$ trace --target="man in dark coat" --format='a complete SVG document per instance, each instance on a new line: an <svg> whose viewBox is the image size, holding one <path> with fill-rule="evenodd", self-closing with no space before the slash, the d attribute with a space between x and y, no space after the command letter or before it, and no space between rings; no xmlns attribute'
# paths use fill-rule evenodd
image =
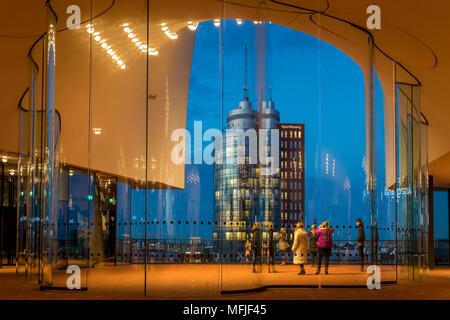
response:
<svg viewBox="0 0 450 320"><path fill-rule="evenodd" d="M360 268L361 272L364 272L364 253L365 237L365 233L363 224L361 219L357 219L356 223L358 228L357 245L359 253L358 252L359 258L359 262L361 266Z"/></svg>
<svg viewBox="0 0 450 320"><path fill-rule="evenodd" d="M257 272L255 268L256 264L256 260L260 261L261 251L261 239L259 226L255 223L252 228L252 238L251 245L253 253L253 273Z"/></svg>

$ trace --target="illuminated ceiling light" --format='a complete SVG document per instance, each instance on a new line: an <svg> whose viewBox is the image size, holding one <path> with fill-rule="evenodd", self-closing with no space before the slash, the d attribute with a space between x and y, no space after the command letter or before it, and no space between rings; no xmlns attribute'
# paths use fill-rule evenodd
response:
<svg viewBox="0 0 450 320"><path fill-rule="evenodd" d="M100 135L102 130L101 128L94 128L92 129L94 134L96 135Z"/></svg>
<svg viewBox="0 0 450 320"><path fill-rule="evenodd" d="M168 38L174 40L172 39L177 39L178 37L178 35L176 33L168 31L165 32L165 33Z"/></svg>
<svg viewBox="0 0 450 320"><path fill-rule="evenodd" d="M94 29L92 24L87 24L86 26L87 32L91 34L94 33L95 30Z"/></svg>
<svg viewBox="0 0 450 320"><path fill-rule="evenodd" d="M220 19L215 19L214 21L214 25L217 27L221 26L220 25Z"/></svg>
<svg viewBox="0 0 450 320"><path fill-rule="evenodd" d="M130 25L127 23L122 24L123 27L126 27Z"/></svg>
<svg viewBox="0 0 450 320"><path fill-rule="evenodd" d="M122 70L125 69L125 65L122 65L121 68Z"/></svg>
<svg viewBox="0 0 450 320"><path fill-rule="evenodd" d="M93 35L96 36L100 34L99 32L94 32Z"/></svg>
<svg viewBox="0 0 450 320"><path fill-rule="evenodd" d="M195 23L191 21L188 22L188 27L190 30L195 31L197 29L198 25L198 23Z"/></svg>
<svg viewBox="0 0 450 320"><path fill-rule="evenodd" d="M125 69L124 66L123 62L119 59L119 57L117 54L111 47L104 39L101 40L100 32L93 32L95 31L91 24L90 24L85 27L87 27L87 31L88 33L92 33L95 35L94 39L100 43L102 48L105 49L106 53L110 55L114 62L116 62L120 67L121 65L121 69ZM99 133L94 132L95 134L101 134L97 131ZM120 64L119 63L120 60Z"/></svg>
<svg viewBox="0 0 450 320"><path fill-rule="evenodd" d="M159 53L156 49L152 48L150 48L148 49L148 53L149 55L153 55L155 56L159 54Z"/></svg>
<svg viewBox="0 0 450 320"><path fill-rule="evenodd" d="M6 163L8 158L6 157L8 156L3 156L2 158L2 162L5 163Z"/></svg>
<svg viewBox="0 0 450 320"><path fill-rule="evenodd" d="M237 20L236 18L236 22L239 26L240 25L243 23L243 20L238 18Z"/></svg>
<svg viewBox="0 0 450 320"><path fill-rule="evenodd" d="M177 39L178 37L178 36L175 32L171 32L168 27L167 25L166 27L166 23L162 23L161 25L161 29L169 39Z"/></svg>
<svg viewBox="0 0 450 320"><path fill-rule="evenodd" d="M147 53L147 51L149 55L158 55L158 51L156 49L152 48L147 49L147 44L144 43L139 40L136 34L130 33L133 30L130 28L123 28L124 32L128 33L128 36L131 40L142 53ZM120 60L118 60L113 55L113 59L115 59L117 64L122 68L120 69L126 69L125 64ZM164 27L166 23L162 23L161 26ZM167 30L169 29L166 26Z"/></svg>

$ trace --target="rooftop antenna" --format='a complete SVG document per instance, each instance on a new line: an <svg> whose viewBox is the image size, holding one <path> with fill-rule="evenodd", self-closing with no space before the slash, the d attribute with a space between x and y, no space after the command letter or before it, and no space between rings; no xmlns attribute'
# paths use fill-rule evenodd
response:
<svg viewBox="0 0 450 320"><path fill-rule="evenodd" d="M245 55L244 72L244 87L243 85L244 93L244 100L247 101L248 101L248 73L247 56L247 43L245 43Z"/></svg>

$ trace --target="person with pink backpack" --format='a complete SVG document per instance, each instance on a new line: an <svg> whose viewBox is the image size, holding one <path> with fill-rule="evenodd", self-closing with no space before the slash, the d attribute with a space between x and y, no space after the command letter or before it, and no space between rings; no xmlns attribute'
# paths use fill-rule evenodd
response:
<svg viewBox="0 0 450 320"><path fill-rule="evenodd" d="M319 253L318 266L316 274L320 274L322 259L324 256L325 262L324 260L325 268L325 274L328 274L328 270L329 258L333 246L332 235L334 233L334 229L330 226L328 221L325 221L314 231L314 235L318 238L317 246L319 247Z"/></svg>

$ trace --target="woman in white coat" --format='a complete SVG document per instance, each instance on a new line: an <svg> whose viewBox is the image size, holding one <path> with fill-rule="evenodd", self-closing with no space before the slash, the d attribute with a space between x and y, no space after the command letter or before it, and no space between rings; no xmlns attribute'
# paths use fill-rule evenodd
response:
<svg viewBox="0 0 450 320"><path fill-rule="evenodd" d="M308 263L307 262L308 239L308 235L304 228L303 222L298 222L295 229L294 238L294 242L292 247L292 251L294 255L293 263L300 265L300 271L297 275L304 275L305 273L304 264Z"/></svg>

